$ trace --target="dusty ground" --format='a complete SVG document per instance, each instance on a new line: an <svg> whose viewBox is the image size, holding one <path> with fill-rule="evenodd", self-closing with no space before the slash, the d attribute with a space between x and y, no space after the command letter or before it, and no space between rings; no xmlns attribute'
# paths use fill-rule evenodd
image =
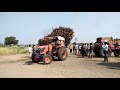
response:
<svg viewBox="0 0 120 90"><path fill-rule="evenodd" d="M64 61L53 61L51 64L47 65L43 65L42 63L36 64L38 63L32 63L30 59L28 59L28 55L26 54L22 54L20 55L4 56L0 56L0 78L120 78L120 58L110 57L109 59L109 63L106 63L106 65L103 61L103 58L96 58L90 59L86 57L85 58L81 58L77 56L73 55L69 55L69 57Z"/></svg>

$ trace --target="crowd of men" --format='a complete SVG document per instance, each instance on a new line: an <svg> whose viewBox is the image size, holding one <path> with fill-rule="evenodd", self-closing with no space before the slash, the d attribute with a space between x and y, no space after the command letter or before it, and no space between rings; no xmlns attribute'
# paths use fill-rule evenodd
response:
<svg viewBox="0 0 120 90"><path fill-rule="evenodd" d="M88 44L84 43L86 44L81 44L79 43L75 44L77 43L73 44L72 43L69 45L70 53L72 53L76 55L82 56L83 57L88 56L90 58L94 57L93 56L93 44L92 43Z"/></svg>
<svg viewBox="0 0 120 90"><path fill-rule="evenodd" d="M94 47L93 43L85 44L87 43L81 44L79 43L75 44L77 43L73 44L72 43L69 45L70 53L72 53L76 55L82 56L83 57L87 56L89 58L93 58L94 52ZM103 51L104 55L104 62L108 62L108 49L109 47L107 42L104 42L102 46Z"/></svg>

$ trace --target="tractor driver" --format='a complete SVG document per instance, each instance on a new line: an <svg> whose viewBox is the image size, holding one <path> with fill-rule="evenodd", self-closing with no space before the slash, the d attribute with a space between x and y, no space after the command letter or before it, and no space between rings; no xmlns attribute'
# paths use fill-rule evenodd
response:
<svg viewBox="0 0 120 90"><path fill-rule="evenodd" d="M57 40L56 43L56 45L60 45L60 40Z"/></svg>

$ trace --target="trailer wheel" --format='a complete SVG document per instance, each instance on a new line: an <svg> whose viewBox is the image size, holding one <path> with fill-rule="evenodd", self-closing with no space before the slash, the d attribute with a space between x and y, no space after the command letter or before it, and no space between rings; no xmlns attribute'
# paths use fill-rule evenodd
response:
<svg viewBox="0 0 120 90"><path fill-rule="evenodd" d="M99 56L98 51L96 50L94 50L95 56Z"/></svg>
<svg viewBox="0 0 120 90"><path fill-rule="evenodd" d="M116 50L115 49L114 54L117 58L119 55L119 54L118 50Z"/></svg>

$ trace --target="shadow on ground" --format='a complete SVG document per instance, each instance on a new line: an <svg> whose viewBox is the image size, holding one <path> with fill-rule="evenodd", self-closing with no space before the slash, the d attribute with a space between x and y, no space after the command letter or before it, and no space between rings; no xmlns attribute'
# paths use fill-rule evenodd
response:
<svg viewBox="0 0 120 90"><path fill-rule="evenodd" d="M97 62L102 62L104 61L99 61L93 58L91 59L88 58L86 61Z"/></svg>
<svg viewBox="0 0 120 90"><path fill-rule="evenodd" d="M25 65L32 65L34 63L31 61L27 61L26 60Z"/></svg>
<svg viewBox="0 0 120 90"><path fill-rule="evenodd" d="M31 65L35 63L33 61L26 61L24 65ZM37 64L46 65L42 62L38 62L38 63L35 64Z"/></svg>
<svg viewBox="0 0 120 90"><path fill-rule="evenodd" d="M20 60L28 58L27 59L28 60L30 61L27 61L26 61L24 65L31 65L35 63L36 62L34 62L30 59L29 58L30 57L21 57L23 58ZM51 63L54 62L61 62L61 60L57 59L53 59ZM48 64L44 64L42 60L41 59L37 64L46 65ZM66 59L67 59L67 58L66 57Z"/></svg>
<svg viewBox="0 0 120 90"><path fill-rule="evenodd" d="M116 69L120 70L120 63L117 63L109 62L107 63L96 63L99 65L105 66L109 69Z"/></svg>

